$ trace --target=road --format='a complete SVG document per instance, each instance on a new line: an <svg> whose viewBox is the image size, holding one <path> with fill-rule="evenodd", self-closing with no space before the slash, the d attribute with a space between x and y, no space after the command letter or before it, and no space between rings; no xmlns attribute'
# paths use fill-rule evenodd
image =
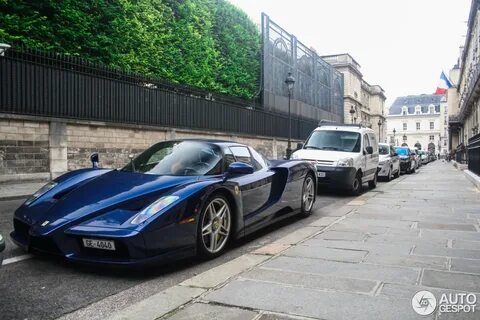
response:
<svg viewBox="0 0 480 320"><path fill-rule="evenodd" d="M64 319L76 318L81 314L82 318L101 319L115 310L122 308L183 281L197 274L228 261L278 239L319 218L321 208L333 204L340 206L350 201L352 197L334 193L321 193L317 198L314 211L311 217L304 219L294 217L267 228L231 245L227 253L214 260L201 262L195 259L191 259L148 271L133 271L105 269L75 265L56 258L48 257L28 256L11 242L8 235L12 229L12 212L25 200L0 201L0 231L7 239L6 262L0 270L0 319L54 319L63 316ZM97 306L93 303L106 298L108 302ZM14 262L18 257L27 259Z"/></svg>

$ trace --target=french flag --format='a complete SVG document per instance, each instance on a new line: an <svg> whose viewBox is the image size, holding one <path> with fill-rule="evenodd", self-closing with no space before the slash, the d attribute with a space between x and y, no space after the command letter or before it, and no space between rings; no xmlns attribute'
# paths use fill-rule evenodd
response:
<svg viewBox="0 0 480 320"><path fill-rule="evenodd" d="M442 71L437 89L436 90L435 95L442 95L446 93L448 89L452 87L453 86L451 82L448 78L443 71Z"/></svg>

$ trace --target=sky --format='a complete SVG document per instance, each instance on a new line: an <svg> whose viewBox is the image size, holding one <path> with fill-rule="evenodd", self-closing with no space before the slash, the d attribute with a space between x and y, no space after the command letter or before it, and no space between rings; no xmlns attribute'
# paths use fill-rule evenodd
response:
<svg viewBox="0 0 480 320"><path fill-rule="evenodd" d="M274 21L290 33L294 34L305 45L314 47L319 55L325 55L341 53L349 53L360 65L365 80L371 84L378 84L385 90L387 98L386 107L390 106L396 97L413 94L433 93L437 87L442 69L447 73L456 63L460 53L460 47L464 45L471 0L294 0L228 0L233 4L242 9L260 26L261 12L265 12Z"/></svg>

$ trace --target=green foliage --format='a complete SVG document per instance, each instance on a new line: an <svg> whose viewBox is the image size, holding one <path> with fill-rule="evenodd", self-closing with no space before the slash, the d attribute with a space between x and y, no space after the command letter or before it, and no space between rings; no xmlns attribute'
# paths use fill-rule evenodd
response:
<svg viewBox="0 0 480 320"><path fill-rule="evenodd" d="M248 98L254 97L258 89L260 60L260 36L257 28L242 11L224 0L41 0L0 0L0 42L23 44L30 47L55 51L74 56L80 56L94 62L99 62L126 70L157 77L184 84L196 86L206 89Z"/></svg>

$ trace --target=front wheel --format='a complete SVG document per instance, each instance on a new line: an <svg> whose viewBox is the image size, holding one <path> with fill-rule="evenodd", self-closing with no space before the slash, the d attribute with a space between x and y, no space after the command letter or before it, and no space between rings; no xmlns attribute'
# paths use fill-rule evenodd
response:
<svg viewBox="0 0 480 320"><path fill-rule="evenodd" d="M387 181L391 181L393 177L392 176L392 168L390 168L388 173L387 175L387 179L386 177Z"/></svg>
<svg viewBox="0 0 480 320"><path fill-rule="evenodd" d="M215 195L210 199L208 200L200 215L197 233L197 243L198 253L201 257L208 258L213 258L219 256L224 252L231 233L232 215L228 201L223 195Z"/></svg>
<svg viewBox="0 0 480 320"><path fill-rule="evenodd" d="M353 182L352 185L350 192L353 196L359 196L362 190L362 177L360 173L361 172L358 172L355 177Z"/></svg>
<svg viewBox="0 0 480 320"><path fill-rule="evenodd" d="M307 217L311 215L314 201L315 199L315 184L314 179L313 179L311 174L308 174L305 179L303 184L301 201L302 199L301 207L301 211L300 215L303 217Z"/></svg>

